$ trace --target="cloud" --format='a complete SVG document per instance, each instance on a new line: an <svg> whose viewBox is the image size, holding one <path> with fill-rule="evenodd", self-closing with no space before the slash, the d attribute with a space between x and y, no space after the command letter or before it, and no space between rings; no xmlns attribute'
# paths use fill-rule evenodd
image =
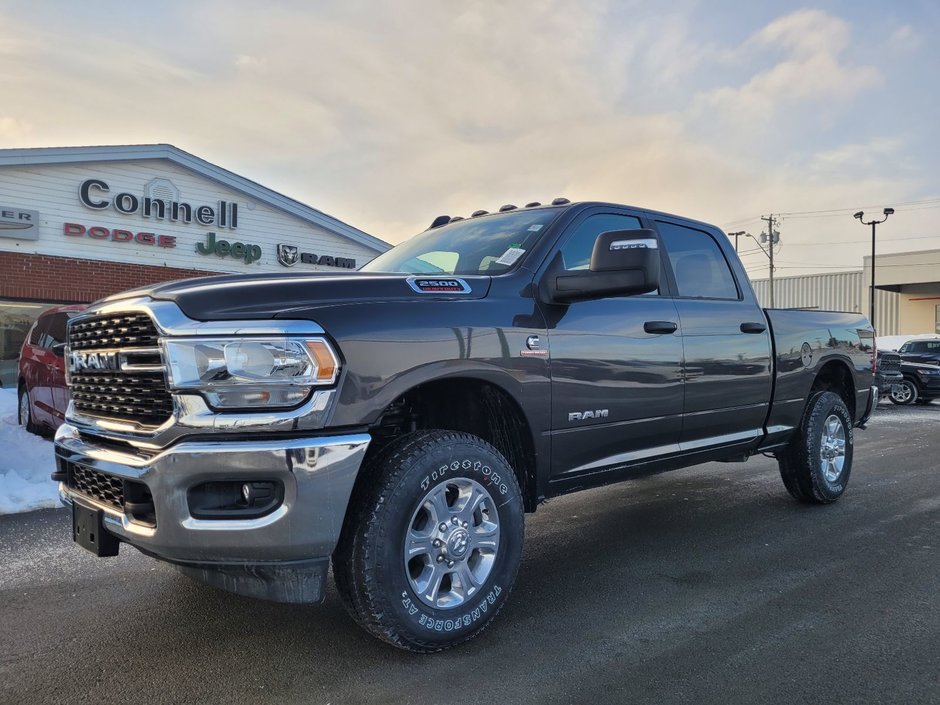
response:
<svg viewBox="0 0 940 705"><path fill-rule="evenodd" d="M920 49L924 42L924 38L922 34L918 32L910 24L904 24L896 28L888 37L888 42L889 46L902 51L911 52Z"/></svg>
<svg viewBox="0 0 940 705"><path fill-rule="evenodd" d="M804 139L825 112L836 124L864 89L877 89L883 79L876 67L852 63L853 27L839 17L812 9L790 13L738 34L747 38L728 49L728 39L703 30L695 5L671 4L666 11L638 2L574 3L552 0L530 5L467 0L458 6L427 2L414 11L398 0L350 0L335 4L243 5L234 13L226 3L167 4L175 33L159 35L149 17L129 6L118 18L92 12L80 51L71 38L77 30L70 22L28 22L23 15L0 17L8 35L31 40L1 47L0 91L17 113L0 119L3 146L170 142L394 242L425 228L433 217L564 195L574 199L605 199L664 209L720 223L742 215L838 205L882 192L916 188L916 175L895 170L911 143L874 131L860 137L835 136L814 147ZM866 145L882 152L861 182L853 171Z"/></svg>
<svg viewBox="0 0 940 705"><path fill-rule="evenodd" d="M852 98L864 90L879 85L882 79L880 72L873 66L853 66L840 59L850 43L849 25L842 19L818 10L801 10L776 19L750 37L736 53L740 61L757 60L769 54L782 53L784 58L771 66L758 72L742 85L720 87L699 96L699 110L718 110L736 125L766 123L766 115L800 104L813 103L823 113L830 103Z"/></svg>

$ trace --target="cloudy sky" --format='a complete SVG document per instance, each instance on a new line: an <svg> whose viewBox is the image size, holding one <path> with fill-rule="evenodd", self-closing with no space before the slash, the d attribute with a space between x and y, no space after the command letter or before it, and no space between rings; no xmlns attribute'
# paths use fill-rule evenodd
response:
<svg viewBox="0 0 940 705"><path fill-rule="evenodd" d="M889 3L861 0L801 4L720 0L668 2L411 2L407 0L320 2L21 3L0 1L0 147L168 142L287 194L393 243L406 239L443 212L452 215L563 195L575 200L609 200L665 210L759 235L762 214L782 213L779 275L859 267L870 233L850 217L860 207L873 214L889 204L899 211L879 231L880 252L940 248L940 94L938 90L940 3L930 0ZM740 246L753 278L766 276L766 258L746 239Z"/></svg>

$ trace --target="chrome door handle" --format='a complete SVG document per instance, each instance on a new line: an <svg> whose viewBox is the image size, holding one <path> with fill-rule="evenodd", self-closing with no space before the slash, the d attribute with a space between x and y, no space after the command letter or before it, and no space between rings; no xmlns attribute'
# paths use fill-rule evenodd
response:
<svg viewBox="0 0 940 705"><path fill-rule="evenodd" d="M675 332L678 328L677 323L669 321L646 321L643 327L645 332L651 334L670 334Z"/></svg>

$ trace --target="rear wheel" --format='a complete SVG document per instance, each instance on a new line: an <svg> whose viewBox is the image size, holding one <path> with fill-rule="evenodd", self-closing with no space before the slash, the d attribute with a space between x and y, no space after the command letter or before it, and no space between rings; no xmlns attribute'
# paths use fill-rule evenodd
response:
<svg viewBox="0 0 940 705"><path fill-rule="evenodd" d="M466 433L432 430L407 434L385 448L363 468L333 560L335 581L349 612L360 625L375 636L401 648L421 652L438 651L470 639L484 629L507 599L519 567L523 537L523 502L514 473L502 455L485 441Z"/></svg>
<svg viewBox="0 0 940 705"><path fill-rule="evenodd" d="M785 451L777 457L782 479L787 490L793 497L804 503L825 504L836 501L845 491L851 471L853 455L853 440L852 418L844 401L835 393L825 391L813 393L809 401L799 428Z"/></svg>
<svg viewBox="0 0 940 705"><path fill-rule="evenodd" d="M25 385L21 385L19 390L18 409L18 423L31 433L37 433L37 428L33 422L31 401L28 391L25 387Z"/></svg>
<svg viewBox="0 0 940 705"><path fill-rule="evenodd" d="M917 402L919 394L916 384L910 380L906 378L893 387L890 396L892 402L899 405L909 405Z"/></svg>

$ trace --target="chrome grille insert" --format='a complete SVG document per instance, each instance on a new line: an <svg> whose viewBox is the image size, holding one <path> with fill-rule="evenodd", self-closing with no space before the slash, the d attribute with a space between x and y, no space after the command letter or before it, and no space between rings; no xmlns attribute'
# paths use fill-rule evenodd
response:
<svg viewBox="0 0 940 705"><path fill-rule="evenodd" d="M159 333L150 317L144 313L125 313L73 319L69 324L68 344L70 352L116 353L120 369L107 370L90 368L73 371L70 376L70 388L75 410L83 415L137 423L149 427L158 427L173 415L172 398L167 388L164 363L158 343Z"/></svg>

